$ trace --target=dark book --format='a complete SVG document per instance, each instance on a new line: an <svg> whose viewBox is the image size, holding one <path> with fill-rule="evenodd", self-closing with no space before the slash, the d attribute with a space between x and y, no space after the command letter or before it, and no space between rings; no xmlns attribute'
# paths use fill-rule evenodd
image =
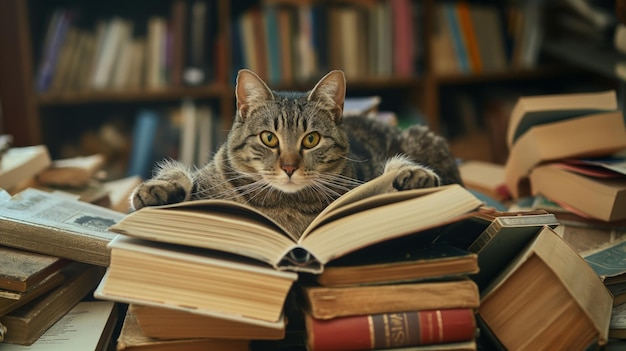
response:
<svg viewBox="0 0 626 351"><path fill-rule="evenodd" d="M25 345L31 345L47 330L93 290L101 279L105 269L101 267L75 262L64 268L61 272L66 278L63 284L42 296L0 318L0 323L7 327L8 331L3 342Z"/></svg>
<svg viewBox="0 0 626 351"><path fill-rule="evenodd" d="M0 289L3 289L20 292L25 292L44 280L49 276L59 270L71 261L57 257L1 246L0 247L0 266L2 269L0 272Z"/></svg>

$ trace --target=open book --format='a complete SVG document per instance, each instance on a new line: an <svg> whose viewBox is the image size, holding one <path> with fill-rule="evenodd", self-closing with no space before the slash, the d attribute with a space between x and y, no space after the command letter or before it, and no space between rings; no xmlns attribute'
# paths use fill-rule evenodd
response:
<svg viewBox="0 0 626 351"><path fill-rule="evenodd" d="M243 204L222 200L200 200L155 207L145 207L127 216L123 220L109 228L110 231L144 239L212 249L242 255L268 263L278 270L287 270L320 273L327 262L353 251L381 242L415 233L459 220L468 216L483 204L471 192L456 184L439 187L395 192L389 192L395 175L389 172L348 192L328 206L309 226L301 235L290 234L282 227L256 210Z"/></svg>

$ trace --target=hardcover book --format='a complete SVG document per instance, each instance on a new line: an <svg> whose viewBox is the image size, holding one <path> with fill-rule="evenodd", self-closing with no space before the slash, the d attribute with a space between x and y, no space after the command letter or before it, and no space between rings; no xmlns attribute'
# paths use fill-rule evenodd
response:
<svg viewBox="0 0 626 351"><path fill-rule="evenodd" d="M134 314L143 334L148 337L163 339L204 338L259 340L277 340L285 337L285 327L277 328L261 325L200 314L193 310L187 311L176 309L134 304L130 303L129 310Z"/></svg>
<svg viewBox="0 0 626 351"><path fill-rule="evenodd" d="M589 217L609 222L626 220L626 176L613 177L607 178L583 174L570 168L566 169L557 164L546 164L534 168L530 174L530 182L533 195L542 195L570 211L584 217Z"/></svg>
<svg viewBox="0 0 626 351"><path fill-rule="evenodd" d="M480 300L477 286L472 280L466 279L458 280L420 282L414 283L343 287L326 287L311 285L305 285L300 287L301 304L312 317L318 319L329 319L347 316L439 309L466 308L478 308Z"/></svg>
<svg viewBox="0 0 626 351"><path fill-rule="evenodd" d="M308 350L318 351L363 350L397 348L411 346L471 341L475 339L476 323L473 309L445 309L441 310L429 310L353 316L323 320L315 319L309 315L305 315Z"/></svg>
<svg viewBox="0 0 626 351"><path fill-rule="evenodd" d="M74 262L64 268L61 272L66 278L63 284L21 307L0 318L0 324L4 325L8 330L3 342L24 345L31 345L49 328L60 319L80 301L94 289L102 277L104 269L97 266Z"/></svg>
<svg viewBox="0 0 626 351"><path fill-rule="evenodd" d="M124 214L92 204L76 200L67 196L29 188L9 198L5 201L0 201L0 223L3 229L0 238L0 245L16 248L101 266L108 266L110 257L107 245L111 239L115 238L115 233L110 232L106 229L123 218Z"/></svg>
<svg viewBox="0 0 626 351"><path fill-rule="evenodd" d="M0 271L0 289L4 289L19 292L26 292L52 274L56 272L71 261L57 257L16 249L8 247L0 246L0 267L3 267Z"/></svg>
<svg viewBox="0 0 626 351"><path fill-rule="evenodd" d="M534 126L522 135L512 147L505 165L505 178L506 184L513 198L517 198L530 195L530 188L527 183L528 176L532 169L540 163L568 158L607 156L626 148L626 128L623 114L620 110L586 115L561 121Z"/></svg>
<svg viewBox="0 0 626 351"><path fill-rule="evenodd" d="M525 349L534 350L583 350L592 344L601 345L606 344L613 299L597 275L585 261L557 234L546 225L536 237L481 294L481 301L478 313L490 331L506 349L513 350Z"/></svg>
<svg viewBox="0 0 626 351"><path fill-rule="evenodd" d="M36 145L38 146L18 147L10 148L0 159L0 188L10 191L24 181L34 177L39 173L51 165L52 161L48 149L45 145Z"/></svg>
<svg viewBox="0 0 626 351"><path fill-rule="evenodd" d="M545 124L602 112L614 111L618 109L616 91L607 91L586 93L558 94L528 96L519 98L511 111L510 121L507 131L507 144L510 150L518 139L532 127Z"/></svg>
<svg viewBox="0 0 626 351"><path fill-rule="evenodd" d="M359 249L381 242L405 236L466 218L481 206L482 202L462 186L456 184L439 187L396 192L389 192L395 175L389 172L348 192L328 206L310 225L303 233L290 233L259 212L248 206L230 201L218 200L201 200L156 207L145 207L127 216L109 230L122 234L145 239L206 248L250 257L267 263L276 269L320 273L327 262ZM385 231L380 228L380 221L385 222Z"/></svg>
<svg viewBox="0 0 626 351"><path fill-rule="evenodd" d="M198 351L202 350L223 351L249 351L249 340L245 340L241 339L237 340L198 338L166 339L160 339L149 337L143 334L142 330L133 311L129 310L125 316L117 343L117 351L152 351L156 350L163 351Z"/></svg>
<svg viewBox="0 0 626 351"><path fill-rule="evenodd" d="M100 299L178 309L235 321L242 321L276 329L284 327L283 306L288 292L297 278L297 273L278 271L261 262L217 251L154 242L120 235L110 242L111 262L106 274L94 295Z"/></svg>

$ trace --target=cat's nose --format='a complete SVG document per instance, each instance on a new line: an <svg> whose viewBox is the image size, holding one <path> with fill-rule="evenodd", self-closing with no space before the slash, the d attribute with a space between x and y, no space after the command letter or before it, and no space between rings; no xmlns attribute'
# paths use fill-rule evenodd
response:
<svg viewBox="0 0 626 351"><path fill-rule="evenodd" d="M285 165L281 165L281 167L290 178L293 174L298 168L298 166L297 165L283 164Z"/></svg>

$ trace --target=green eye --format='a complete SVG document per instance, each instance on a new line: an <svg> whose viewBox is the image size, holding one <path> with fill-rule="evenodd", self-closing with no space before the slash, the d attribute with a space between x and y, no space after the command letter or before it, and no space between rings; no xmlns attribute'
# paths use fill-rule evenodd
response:
<svg viewBox="0 0 626 351"><path fill-rule="evenodd" d="M273 148L277 146L278 144L278 140L277 136L273 133L268 131L265 131L260 134L261 141L267 146Z"/></svg>
<svg viewBox="0 0 626 351"><path fill-rule="evenodd" d="M319 133L317 132L312 132L308 134L307 134L302 141L303 148L304 147L308 149L315 147L320 141L321 137Z"/></svg>

